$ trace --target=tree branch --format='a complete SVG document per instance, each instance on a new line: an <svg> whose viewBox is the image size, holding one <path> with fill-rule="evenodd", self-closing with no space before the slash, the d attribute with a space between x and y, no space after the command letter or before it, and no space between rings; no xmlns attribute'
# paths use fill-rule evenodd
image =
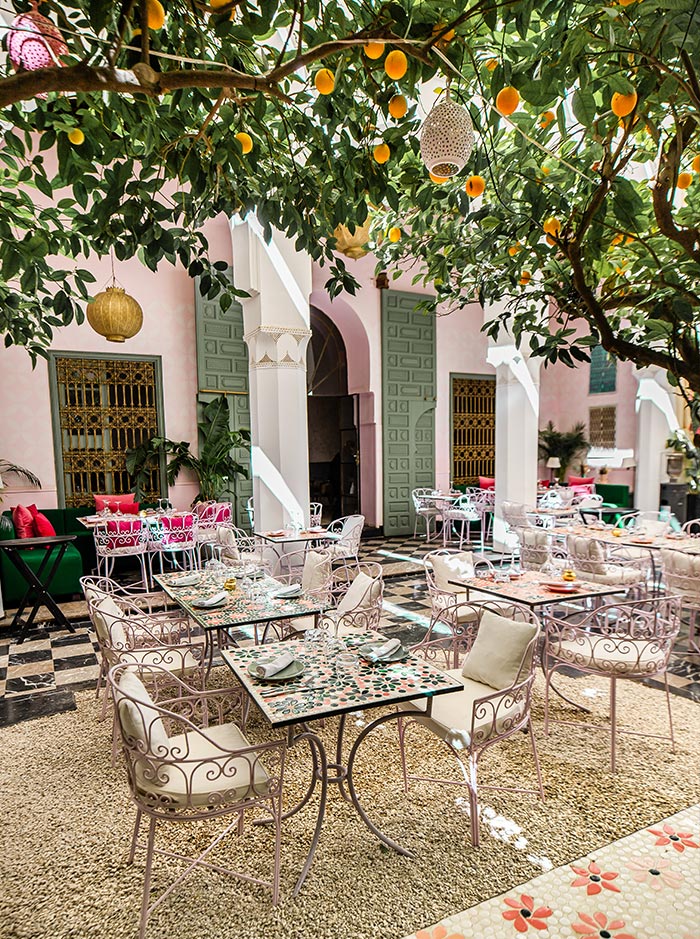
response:
<svg viewBox="0 0 700 939"><path fill-rule="evenodd" d="M671 189L675 187L681 156L697 129L695 117L689 116L677 128L677 132L671 139L666 150L661 151L655 185L652 189L652 203L656 220L661 233L681 246L688 255L700 264L700 233L697 228L680 228L676 225L669 196Z"/></svg>

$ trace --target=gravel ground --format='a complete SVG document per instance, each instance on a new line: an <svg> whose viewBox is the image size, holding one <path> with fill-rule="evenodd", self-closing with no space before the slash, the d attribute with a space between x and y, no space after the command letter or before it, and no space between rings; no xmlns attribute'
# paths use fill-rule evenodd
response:
<svg viewBox="0 0 700 939"><path fill-rule="evenodd" d="M380 728L365 743L355 783L361 799L381 828L418 853L414 861L383 848L331 786L324 829L312 870L299 898L290 895L307 850L315 818L313 805L284 823L281 904L272 908L269 891L209 872L196 872L154 913L148 928L149 939L342 937L352 939L396 939L526 881L542 871L526 855L548 858L556 867L699 801L697 742L700 737L700 707L687 699L672 700L678 740L675 756L665 742L626 737L619 746L620 772L614 777L608 772L608 737L558 725L547 739L542 733L541 683L533 713L547 796L544 805L531 796L483 791L481 802L516 822L528 843L499 841L482 825L482 847L473 851L469 841L469 821L459 800L465 794L458 788L418 782L403 796L394 724ZM125 939L136 934L143 874L143 853L128 867L126 857L134 815L122 766L110 767L110 722L97 723L95 699L88 691L79 695L76 711L0 729L0 780L4 806L0 868L0 936L9 939ZM481 782L529 784L532 778L527 736L519 735L493 748L484 758ZM661 733L666 732L664 693L624 682L619 685L619 712L624 725ZM232 835L218 850L222 863L265 876L272 866L270 835L249 825L242 839ZM413 728L408 735L410 765L429 774L458 778L448 751L422 728ZM158 843L186 852L204 843L222 822L161 825ZM308 777L308 751L301 746L290 753L286 783L292 796ZM578 696L584 688L606 690L598 679L559 679L561 687ZM163 888L176 867L172 861L156 858L154 887ZM264 722L253 716L248 736L260 740L267 734ZM335 723L327 722L321 733L331 751ZM585 699L604 717L605 697ZM560 716L577 719L574 711L558 703Z"/></svg>

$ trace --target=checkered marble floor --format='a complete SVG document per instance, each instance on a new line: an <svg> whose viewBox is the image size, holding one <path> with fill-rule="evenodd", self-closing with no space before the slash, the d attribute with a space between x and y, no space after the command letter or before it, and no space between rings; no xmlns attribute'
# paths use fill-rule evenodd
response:
<svg viewBox="0 0 700 939"><path fill-rule="evenodd" d="M95 687L98 671L98 644L86 615L84 602L61 604L76 632L40 629L19 646L3 627L10 619L0 622L0 725L75 708L74 691ZM424 539L400 538L368 538L362 542L361 559L382 563L385 579L384 612L381 629L387 636L400 638L407 645L415 644L423 637L429 623L430 608L422 562L424 555L440 545L426 544ZM678 652L674 655L669 674L669 682L674 693L700 700L700 656L687 657L680 651L684 644L682 632ZM496 564L501 560L499 555L491 554ZM242 634L240 640L250 638Z"/></svg>

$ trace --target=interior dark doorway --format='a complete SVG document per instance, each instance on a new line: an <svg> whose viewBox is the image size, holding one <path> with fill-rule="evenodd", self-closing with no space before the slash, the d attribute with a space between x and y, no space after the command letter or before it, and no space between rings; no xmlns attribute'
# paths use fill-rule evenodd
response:
<svg viewBox="0 0 700 939"><path fill-rule="evenodd" d="M310 501L322 503L324 523L343 516L358 513L360 509L359 467L358 396L348 394L347 365L346 349L341 334L333 322L323 312L311 306L311 324L312 334L307 355L308 422L310 485Z"/></svg>

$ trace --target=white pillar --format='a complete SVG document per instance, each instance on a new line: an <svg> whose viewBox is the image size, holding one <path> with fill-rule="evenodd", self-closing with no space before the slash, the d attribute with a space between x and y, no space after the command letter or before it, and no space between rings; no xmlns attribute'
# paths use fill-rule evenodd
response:
<svg viewBox="0 0 700 939"><path fill-rule="evenodd" d="M504 500L535 505L537 493L539 400L539 383L540 361L530 358L524 350L517 348L511 337L503 333L498 343L490 347L487 353L487 361L496 368L495 439L495 492L494 547L501 551L507 547L504 541L505 529L502 519L501 506ZM485 320L489 320L503 308L503 304L485 309Z"/></svg>
<svg viewBox="0 0 700 939"><path fill-rule="evenodd" d="M278 528L293 523L308 524L309 496L306 366L306 349L311 334L308 298L311 291L311 258L305 253L297 252L290 240L275 231L271 242L267 244L258 220L250 217L245 221L236 218L232 223L234 277L235 285L251 294L243 299L244 337L249 349L249 381L251 424L253 489L256 529Z"/></svg>
<svg viewBox="0 0 700 939"><path fill-rule="evenodd" d="M635 507L641 511L655 511L659 509L661 483L668 481L665 466L664 454L668 437L680 426L676 414L675 393L667 378L665 370L655 367L648 367L634 371L638 384L636 400L637 426L635 496Z"/></svg>

